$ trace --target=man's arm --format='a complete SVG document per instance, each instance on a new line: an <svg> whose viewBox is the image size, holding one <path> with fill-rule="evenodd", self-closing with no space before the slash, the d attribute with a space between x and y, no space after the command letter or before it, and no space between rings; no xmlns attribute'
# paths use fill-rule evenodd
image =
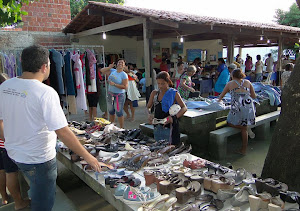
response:
<svg viewBox="0 0 300 211"><path fill-rule="evenodd" d="M89 153L80 143L74 134L69 128L68 126L65 127L55 131L59 139L67 146L78 155L84 158L84 160L92 166L95 171L100 172L101 170L98 160Z"/></svg>
<svg viewBox="0 0 300 211"><path fill-rule="evenodd" d="M1 138L4 142L4 131L3 124L3 120L0 120L0 140Z"/></svg>

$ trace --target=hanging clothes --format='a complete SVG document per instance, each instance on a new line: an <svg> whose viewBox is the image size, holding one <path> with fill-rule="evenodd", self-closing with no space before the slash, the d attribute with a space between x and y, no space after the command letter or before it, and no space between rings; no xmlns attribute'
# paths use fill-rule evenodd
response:
<svg viewBox="0 0 300 211"><path fill-rule="evenodd" d="M63 75L63 71L62 69L64 65L64 60L62 54L53 49L51 49L53 61L55 62L56 66L57 81L58 87L58 94L65 94L64 86Z"/></svg>
<svg viewBox="0 0 300 211"><path fill-rule="evenodd" d="M93 52L88 49L85 51L87 52L88 64L90 72L90 81L91 83L92 84L88 85L87 92L89 93L93 92L97 92L96 77L96 69L95 65L97 62L97 61L94 54L93 53Z"/></svg>
<svg viewBox="0 0 300 211"><path fill-rule="evenodd" d="M83 77L82 70L82 64L80 59L80 55L77 53L76 53L71 56L71 59L74 61L73 72L75 76L76 80L77 97L76 100L77 108L79 108L83 110L87 110L86 96L85 93Z"/></svg>
<svg viewBox="0 0 300 211"><path fill-rule="evenodd" d="M49 51L50 68L49 81L48 79L45 83L48 85L49 85L56 90L57 93L59 93L59 89L57 75L56 68L56 64L53 59L53 52L51 51ZM49 83L46 82L48 81Z"/></svg>
<svg viewBox="0 0 300 211"><path fill-rule="evenodd" d="M75 94L75 90L73 78L73 73L71 67L71 53L68 51L66 51L64 56L65 70L65 76L66 90L67 98L66 98L68 105L68 111L72 114L77 114L77 110Z"/></svg>
<svg viewBox="0 0 300 211"><path fill-rule="evenodd" d="M11 53L8 55L4 54L4 61L5 59L4 68L5 68L7 73L10 78L12 78L16 76L15 69L16 71L16 61L15 56Z"/></svg>

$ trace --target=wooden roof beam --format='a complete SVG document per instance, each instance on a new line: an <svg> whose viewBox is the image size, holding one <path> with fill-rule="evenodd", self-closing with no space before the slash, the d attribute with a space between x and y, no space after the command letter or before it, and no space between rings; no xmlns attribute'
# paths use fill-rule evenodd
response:
<svg viewBox="0 0 300 211"><path fill-rule="evenodd" d="M132 18L126 20L113 23L98 27L84 31L80 32L75 34L74 37L82 37L97 34L104 32L107 32L115 30L132 26L138 25L143 23L143 19L141 18Z"/></svg>
<svg viewBox="0 0 300 211"><path fill-rule="evenodd" d="M179 23L175 23L177 22L162 19L158 19L160 20L150 17L149 20L152 22L162 25L178 29L179 27Z"/></svg>

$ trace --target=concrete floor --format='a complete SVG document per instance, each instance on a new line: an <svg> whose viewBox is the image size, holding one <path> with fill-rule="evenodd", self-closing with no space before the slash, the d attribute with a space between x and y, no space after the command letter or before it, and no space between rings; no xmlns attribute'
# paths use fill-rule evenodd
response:
<svg viewBox="0 0 300 211"><path fill-rule="evenodd" d="M249 139L248 148L248 152L246 156L242 156L234 153L240 146L241 142L241 136L239 135L233 136L228 139L228 155L226 159L220 162L224 166L231 165L236 169L241 168L245 168L249 172L259 175L261 174L265 158L268 151L269 145L272 137L272 133L275 127L272 125L269 133L257 135L256 139ZM60 187L71 200L80 211L103 211L108 210L113 211L115 209L96 193L86 185L75 175L71 172L66 171L60 163L59 167L60 175L57 182ZM147 121L147 116L145 113L145 108L146 102L144 98L139 101L139 106L136 110L136 117L134 122L129 121L125 120L125 128L129 129L138 128L139 124ZM80 111L78 115L70 115L69 120L74 120L79 121L88 120L88 116L85 115L83 111ZM98 116L102 115L98 107Z"/></svg>

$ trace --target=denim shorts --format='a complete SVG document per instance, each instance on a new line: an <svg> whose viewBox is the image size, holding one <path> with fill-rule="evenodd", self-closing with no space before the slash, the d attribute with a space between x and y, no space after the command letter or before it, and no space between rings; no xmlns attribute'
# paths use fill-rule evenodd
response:
<svg viewBox="0 0 300 211"><path fill-rule="evenodd" d="M10 158L7 153L6 149L4 148L0 148L0 170L5 170L6 173L11 173L16 172L18 171L18 167Z"/></svg>
<svg viewBox="0 0 300 211"><path fill-rule="evenodd" d="M31 211L51 211L54 205L56 190L57 167L56 158L53 159L44 163L36 164L27 164L15 162L24 175L29 179L30 183L30 189L29 193L31 200Z"/></svg>
<svg viewBox="0 0 300 211"><path fill-rule="evenodd" d="M166 127L162 127L164 126L160 124L154 126L154 139L157 141L164 140L168 140L169 142L170 138L170 128Z"/></svg>
<svg viewBox="0 0 300 211"><path fill-rule="evenodd" d="M122 117L123 116L123 112L124 104L126 99L125 98L125 93L113 93L109 92L107 98L107 102L109 114L112 115L116 114L118 117Z"/></svg>

